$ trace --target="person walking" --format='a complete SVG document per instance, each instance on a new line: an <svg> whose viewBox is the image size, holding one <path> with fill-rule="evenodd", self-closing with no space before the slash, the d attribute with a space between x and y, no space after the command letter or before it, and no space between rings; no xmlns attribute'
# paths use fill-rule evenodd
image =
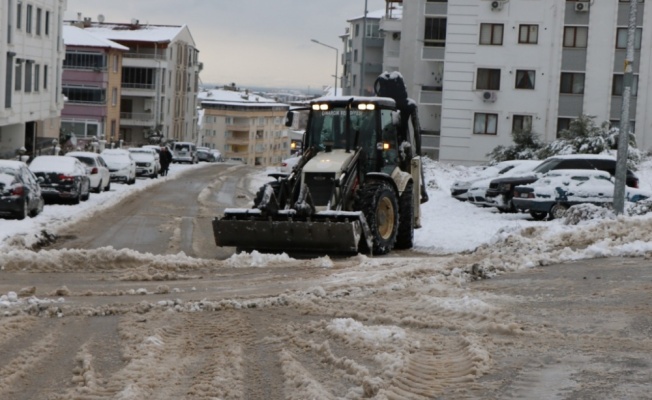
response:
<svg viewBox="0 0 652 400"><path fill-rule="evenodd" d="M160 157L161 171L161 175L163 176L167 176L170 163L172 162L172 155L167 146L163 146L161 149Z"/></svg>

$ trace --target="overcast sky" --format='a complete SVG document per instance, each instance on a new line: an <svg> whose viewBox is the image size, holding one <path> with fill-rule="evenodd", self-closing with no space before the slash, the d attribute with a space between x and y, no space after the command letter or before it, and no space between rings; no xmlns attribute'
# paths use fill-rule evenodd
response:
<svg viewBox="0 0 652 400"><path fill-rule="evenodd" d="M79 12L96 22L98 14L105 15L105 22L129 22L133 17L142 23L159 24L188 25L200 52L200 61L204 63L204 69L201 75L202 82L223 84L233 82L242 87L253 86L291 87L314 89L334 83L336 51L309 41L313 39L337 48L341 55L342 45L339 35L344 34L348 19L364 15L365 0L111 0L69 0L64 19L76 19ZM368 11L385 8L385 0L368 0ZM343 69L338 65L340 75Z"/></svg>

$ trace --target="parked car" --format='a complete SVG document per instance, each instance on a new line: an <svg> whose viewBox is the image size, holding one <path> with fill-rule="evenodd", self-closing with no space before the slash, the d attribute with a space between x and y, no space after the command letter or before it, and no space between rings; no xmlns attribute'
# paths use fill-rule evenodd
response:
<svg viewBox="0 0 652 400"><path fill-rule="evenodd" d="M224 160L224 159L220 151L215 149L213 149L210 151L211 155L211 162L223 162Z"/></svg>
<svg viewBox="0 0 652 400"><path fill-rule="evenodd" d="M461 201L468 201L468 191L475 182L489 178L494 178L507 172L514 168L516 166L523 162L523 160L511 160L501 162L483 169L474 177L469 179L455 181L450 188L451 196Z"/></svg>
<svg viewBox="0 0 652 400"><path fill-rule="evenodd" d="M514 187L514 195L512 202L517 209L528 212L536 220L543 220L547 215L551 219L563 217L567 209L574 205L586 203L601 205L613 203L614 188L615 180L608 172L597 170L553 170L544 175L535 182L527 185L522 185ZM626 201L635 202L652 197L652 193L635 188L626 187Z"/></svg>
<svg viewBox="0 0 652 400"><path fill-rule="evenodd" d="M172 163L188 163L195 164L198 162L197 159L196 147L193 143L189 142L175 142L172 146Z"/></svg>
<svg viewBox="0 0 652 400"><path fill-rule="evenodd" d="M290 174L294 166L298 163L301 158L301 156L296 156L294 157L287 158L282 161L279 169L281 173L285 173Z"/></svg>
<svg viewBox="0 0 652 400"><path fill-rule="evenodd" d="M74 152L66 153L66 156L74 157L81 161L85 166L91 182L91 190L99 194L102 191L109 191L111 182L109 168L102 157L98 153L88 152Z"/></svg>
<svg viewBox="0 0 652 400"><path fill-rule="evenodd" d="M156 150L145 148L130 148L129 151L136 164L136 176L144 176L152 178L157 178L160 172L160 163L156 159Z"/></svg>
<svg viewBox="0 0 652 400"><path fill-rule="evenodd" d="M37 177L32 173L24 162L9 160L0 160L0 216L5 217L13 217L21 220L29 216L35 216L42 212L44 205L44 201Z"/></svg>
<svg viewBox="0 0 652 400"><path fill-rule="evenodd" d="M87 200L90 195L90 179L85 167L77 158L68 156L60 156L45 155L35 157L30 164L29 168L38 179L42 194L46 202L52 202L69 200L74 204Z"/></svg>
<svg viewBox="0 0 652 400"><path fill-rule="evenodd" d="M494 178L489 178L483 179L473 182L467 193L467 201L479 207L492 207L496 205L492 202L487 200L486 194L491 182ZM542 161L538 160L523 160L522 162L502 174L501 177L518 176L531 173L533 169L540 165Z"/></svg>
<svg viewBox="0 0 652 400"><path fill-rule="evenodd" d="M109 168L111 181L120 182L131 184L135 183L136 177L136 163L128 150L122 149L105 149L101 154Z"/></svg>
<svg viewBox="0 0 652 400"><path fill-rule="evenodd" d="M161 146L157 145L143 145L141 148L154 150L156 160L158 164L159 171L160 173L161 167L160 158L160 154L162 149Z"/></svg>
<svg viewBox="0 0 652 400"><path fill-rule="evenodd" d="M616 160L613 156L603 155L577 154L571 155L559 155L550 157L545 160L529 174L493 179L486 193L487 201L492 202L501 212L515 212L517 211L512 202L514 187L520 185L524 185L533 183L542 175L552 170L569 169L592 169L605 171L614 176L616 167ZM626 181L627 186L637 188L639 180L633 172L628 170Z"/></svg>
<svg viewBox="0 0 652 400"><path fill-rule="evenodd" d="M206 147L197 147L196 152L198 161L212 162L211 157L210 148Z"/></svg>

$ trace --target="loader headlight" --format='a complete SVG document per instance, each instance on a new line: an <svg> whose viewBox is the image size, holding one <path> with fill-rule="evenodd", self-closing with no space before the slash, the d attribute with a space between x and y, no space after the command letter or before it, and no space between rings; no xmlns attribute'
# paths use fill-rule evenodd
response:
<svg viewBox="0 0 652 400"><path fill-rule="evenodd" d="M312 107L313 110L318 111L320 110L325 111L329 109L329 105L327 104L313 104Z"/></svg>
<svg viewBox="0 0 652 400"><path fill-rule="evenodd" d="M358 104L358 109L361 110L375 110L375 104L370 104L360 103L362 104Z"/></svg>

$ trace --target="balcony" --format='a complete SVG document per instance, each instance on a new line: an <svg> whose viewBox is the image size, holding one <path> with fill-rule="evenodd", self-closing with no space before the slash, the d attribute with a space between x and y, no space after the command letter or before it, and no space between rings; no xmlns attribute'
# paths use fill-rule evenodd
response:
<svg viewBox="0 0 652 400"><path fill-rule="evenodd" d="M442 93L441 88L432 87L428 86L422 86L420 93L420 99L419 104L442 104Z"/></svg>
<svg viewBox="0 0 652 400"><path fill-rule="evenodd" d="M141 83L132 83L122 82L122 96L138 96L153 97L155 96L156 86L155 84Z"/></svg>
<svg viewBox="0 0 652 400"><path fill-rule="evenodd" d="M121 121L121 125L140 126L151 126L155 125L155 117L153 113L139 113L121 112L120 115Z"/></svg>
<svg viewBox="0 0 652 400"><path fill-rule="evenodd" d="M445 47L441 46L424 46L422 52L422 58L425 60L444 60L445 54Z"/></svg>

